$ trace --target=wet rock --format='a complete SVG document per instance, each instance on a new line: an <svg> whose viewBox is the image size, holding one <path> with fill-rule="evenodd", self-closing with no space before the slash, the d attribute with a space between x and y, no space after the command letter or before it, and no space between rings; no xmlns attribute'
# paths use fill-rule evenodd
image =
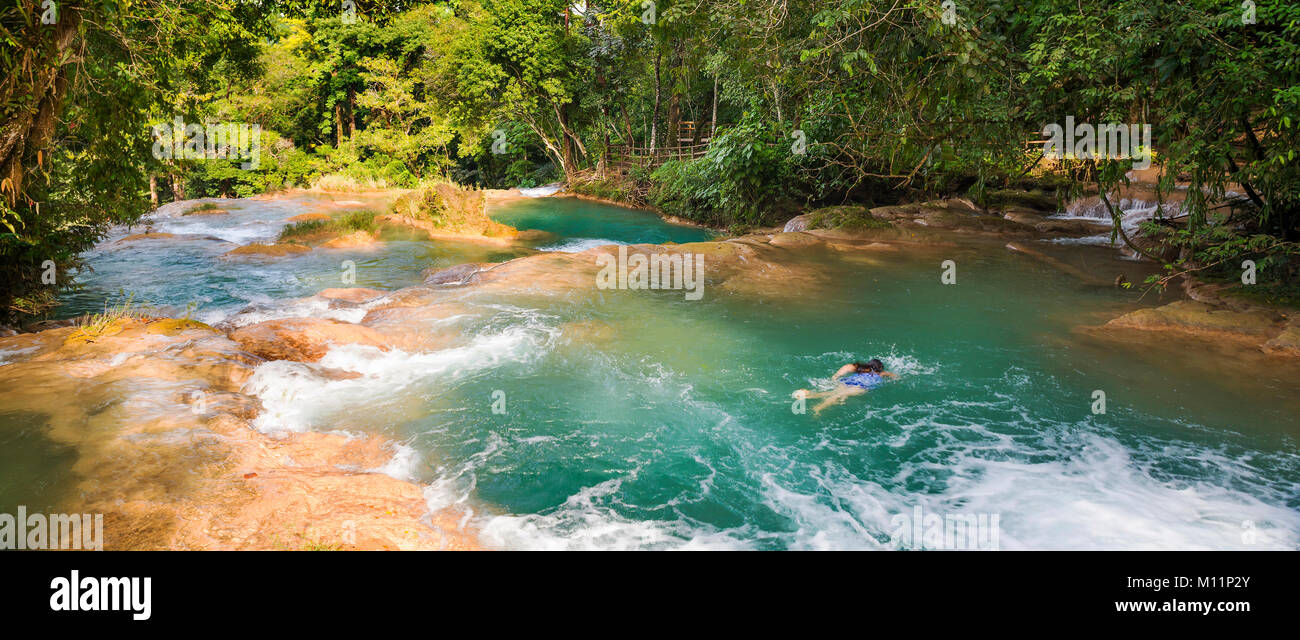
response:
<svg viewBox="0 0 1300 640"><path fill-rule="evenodd" d="M414 286L399 289L390 293L381 301L377 301L369 307L370 313L386 309L415 307L430 304L437 289L421 286ZM364 319L361 324L368 324Z"/></svg>
<svg viewBox="0 0 1300 640"><path fill-rule="evenodd" d="M1046 212L1055 211L1059 205L1055 195L1041 190L1028 191L1017 189L1001 189L988 192L987 199L991 206L997 207L1016 206Z"/></svg>
<svg viewBox="0 0 1300 640"><path fill-rule="evenodd" d="M1104 222L1095 222L1084 220L1045 220L1033 224L1034 228L1041 233L1054 235L1075 236L1085 236L1109 233L1112 229L1112 225Z"/></svg>
<svg viewBox="0 0 1300 640"><path fill-rule="evenodd" d="M119 244L144 240L162 240L193 241L208 241L231 244L230 242L221 238L215 236L204 234L176 234L156 232L147 232L128 236L118 240L115 244Z"/></svg>
<svg viewBox="0 0 1300 640"><path fill-rule="evenodd" d="M788 221L783 228L783 232L789 233L796 232L800 232L808 230L808 216L804 214L796 216Z"/></svg>
<svg viewBox="0 0 1300 640"><path fill-rule="evenodd" d="M216 329L202 322L186 318L168 318L166 319L157 319L148 323L146 329L146 333L173 336L189 330L199 330L211 332L216 332Z"/></svg>
<svg viewBox="0 0 1300 640"><path fill-rule="evenodd" d="M301 254L310 252L311 248L303 245L287 243L267 244L256 243L239 247L224 254L226 256L259 256L278 257Z"/></svg>
<svg viewBox="0 0 1300 640"><path fill-rule="evenodd" d="M999 216L986 214L960 206L952 206L948 200L937 203L926 203L921 206L919 216L913 221L922 222L929 227L969 233L984 233L1002 235L1026 236L1036 233L1033 227Z"/></svg>
<svg viewBox="0 0 1300 640"><path fill-rule="evenodd" d="M1278 330L1278 318L1262 309L1245 312L1216 307L1200 302L1184 300L1159 307L1138 310L1111 320L1105 325L1112 328L1218 334L1262 341Z"/></svg>
<svg viewBox="0 0 1300 640"><path fill-rule="evenodd" d="M1034 226L1044 221L1044 217L1038 212L1028 210L1016 209L1002 211L1003 218L1025 225Z"/></svg>
<svg viewBox="0 0 1300 640"><path fill-rule="evenodd" d="M807 232L829 242L850 243L893 243L911 245L944 246L954 246L953 242L947 239L937 231L915 226L900 224L889 228L849 231L840 229L832 230L817 229Z"/></svg>
<svg viewBox="0 0 1300 640"><path fill-rule="evenodd" d="M378 298L388 294L388 292L369 288L355 287L353 288L330 288L320 291L317 295L324 298L354 303L364 303Z"/></svg>
<svg viewBox="0 0 1300 640"><path fill-rule="evenodd" d="M862 244L851 244L832 242L827 245L833 249L840 252L876 251L891 252L896 252L900 250L899 247L887 243L873 242Z"/></svg>
<svg viewBox="0 0 1300 640"><path fill-rule="evenodd" d="M514 238L517 242L534 246L556 242L560 237L559 235L551 232L540 230L520 230Z"/></svg>
<svg viewBox="0 0 1300 640"><path fill-rule="evenodd" d="M1296 357L1300 357L1300 326L1293 325L1285 329L1279 334L1268 341L1261 347L1264 352L1275 355L1282 355Z"/></svg>
<svg viewBox="0 0 1300 640"><path fill-rule="evenodd" d="M327 222L332 219L329 215L322 213L305 213L287 219L287 222L292 223L315 221Z"/></svg>
<svg viewBox="0 0 1300 640"><path fill-rule="evenodd" d="M466 263L447 268L435 270L425 270L424 281L426 285L461 285L470 282L476 274L483 270L484 265L477 263Z"/></svg>
<svg viewBox="0 0 1300 640"><path fill-rule="evenodd" d="M0 403L6 410L42 416L44 435L77 456L69 473L68 513L103 513L105 549L478 549L475 531L460 526L464 513L454 510L428 513L421 486L375 472L392 458L391 444L382 438L320 433L289 434L274 439L253 429L249 422L261 411L261 401L240 391L257 363L226 337L205 330L187 329L175 336L149 332L162 321L127 320L122 331L92 343L64 345L72 327L0 339L0 350L27 352L0 368ZM319 369L315 373L329 379L346 379L356 374Z"/></svg>
<svg viewBox="0 0 1300 640"><path fill-rule="evenodd" d="M387 349L388 342L382 334L365 326L321 318L291 318L267 321L235 329L228 336L250 353L269 360L289 360L303 362L314 362L322 358L331 346L343 344L361 344Z"/></svg>
<svg viewBox="0 0 1300 640"><path fill-rule="evenodd" d="M380 241L370 233L358 230L352 233L333 238L322 243L320 247L329 248L359 248L372 247Z"/></svg>
<svg viewBox="0 0 1300 640"><path fill-rule="evenodd" d="M801 232L782 232L772 236L769 243L774 246L793 247L802 247L823 244L822 240L816 236Z"/></svg>
<svg viewBox="0 0 1300 640"><path fill-rule="evenodd" d="M75 326L82 322L85 316L75 318L43 320L28 324L23 327L25 331L32 332L42 332L48 330Z"/></svg>
<svg viewBox="0 0 1300 640"><path fill-rule="evenodd" d="M871 208L869 211L872 216L879 219L886 220L913 219L917 217L920 213L920 204L912 203L907 204L894 205Z"/></svg>
<svg viewBox="0 0 1300 640"><path fill-rule="evenodd" d="M357 379L362 377L362 373L327 367L313 366L312 371L318 376L326 380L335 381Z"/></svg>
<svg viewBox="0 0 1300 640"><path fill-rule="evenodd" d="M119 240L118 243L149 239L162 239L175 238L176 234L156 232L146 232L127 236Z"/></svg>

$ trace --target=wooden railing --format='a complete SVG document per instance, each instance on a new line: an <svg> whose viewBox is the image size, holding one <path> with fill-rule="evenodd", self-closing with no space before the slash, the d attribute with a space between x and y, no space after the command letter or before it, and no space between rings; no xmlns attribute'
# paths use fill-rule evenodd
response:
<svg viewBox="0 0 1300 640"><path fill-rule="evenodd" d="M631 144L617 144L609 146L608 155L608 164L612 167L625 168L636 167L653 168L670 160L693 160L704 156L707 152L713 128L710 122L680 121L678 127L675 146L656 147L652 153L648 147ZM668 143L673 143L670 137Z"/></svg>
<svg viewBox="0 0 1300 640"><path fill-rule="evenodd" d="M635 167L652 168L670 160L695 160L707 154L709 145L706 141L699 144L668 147L657 147L652 153L649 148L632 145L614 145L609 148L609 164L614 167L626 168Z"/></svg>

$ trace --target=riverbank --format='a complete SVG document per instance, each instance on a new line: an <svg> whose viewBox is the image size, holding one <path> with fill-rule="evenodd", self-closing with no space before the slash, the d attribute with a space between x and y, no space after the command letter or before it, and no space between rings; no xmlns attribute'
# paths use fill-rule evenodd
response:
<svg viewBox="0 0 1300 640"><path fill-rule="evenodd" d="M474 533L457 526L461 515L452 510L429 514L420 486L382 473L393 461L392 444L372 435L346 433L346 424L325 433L263 433L251 424L261 412L259 399L242 391L261 361L220 332L199 322L121 317L98 329L67 327L4 339L0 348L7 358L0 368L0 384L24 392L5 396L5 410L42 418L44 439L77 453L68 471L74 477L58 506L70 513L103 513L106 550L151 549L192 550L233 549L478 549Z"/></svg>

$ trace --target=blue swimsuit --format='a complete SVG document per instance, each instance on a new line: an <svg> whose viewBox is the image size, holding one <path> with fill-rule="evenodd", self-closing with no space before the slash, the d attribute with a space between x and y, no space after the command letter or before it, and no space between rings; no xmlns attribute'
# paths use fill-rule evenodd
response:
<svg viewBox="0 0 1300 640"><path fill-rule="evenodd" d="M876 373L855 373L839 379L843 384L867 389L871 389L884 383L886 378Z"/></svg>

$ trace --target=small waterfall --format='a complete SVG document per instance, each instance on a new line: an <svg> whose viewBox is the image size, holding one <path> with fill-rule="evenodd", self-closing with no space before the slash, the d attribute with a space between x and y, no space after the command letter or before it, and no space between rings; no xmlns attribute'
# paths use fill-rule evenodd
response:
<svg viewBox="0 0 1300 640"><path fill-rule="evenodd" d="M1120 198L1110 197L1111 204L1121 213L1122 224L1126 231L1137 227L1140 223L1152 219L1177 217L1183 213L1183 201L1166 201L1162 203L1158 201L1139 198ZM1066 207L1065 211L1049 217L1056 219L1070 219L1089 220L1107 223L1111 222L1111 216L1104 202L1098 196L1090 196L1072 201Z"/></svg>
<svg viewBox="0 0 1300 640"><path fill-rule="evenodd" d="M558 182L539 187L531 188L520 188L519 191L523 196L532 198L541 197L548 197L558 192L563 189L564 185Z"/></svg>
<svg viewBox="0 0 1300 640"><path fill-rule="evenodd" d="M1182 215L1184 211L1182 199L1160 201L1145 194L1122 197L1118 194L1109 195L1110 204L1120 213L1121 225L1126 234L1132 235L1143 222L1154 219L1167 219ZM1087 196L1069 202L1064 211L1048 217L1060 220L1085 220L1108 225L1112 223L1111 214L1099 196ZM1056 238L1049 241L1056 244L1091 245L1116 247L1126 259L1136 260L1139 256L1109 232L1089 236L1073 238Z"/></svg>

